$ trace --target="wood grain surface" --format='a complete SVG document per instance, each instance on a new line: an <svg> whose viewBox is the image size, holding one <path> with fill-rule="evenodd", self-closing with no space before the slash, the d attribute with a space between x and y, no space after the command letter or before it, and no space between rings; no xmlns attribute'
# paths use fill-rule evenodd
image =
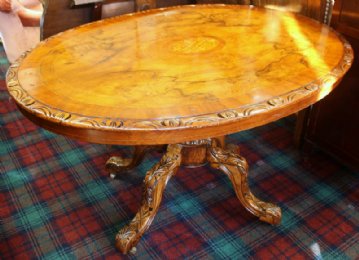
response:
<svg viewBox="0 0 359 260"><path fill-rule="evenodd" d="M104 20L79 27L54 36L41 43L32 51L12 65L7 76L8 89L24 115L43 127L60 134L89 142L133 145L146 144L168 144L224 135L261 125L288 115L306 107L327 95L351 66L353 55L351 47L345 40L330 28L306 17L283 12L245 6L199 5L157 9Z"/></svg>

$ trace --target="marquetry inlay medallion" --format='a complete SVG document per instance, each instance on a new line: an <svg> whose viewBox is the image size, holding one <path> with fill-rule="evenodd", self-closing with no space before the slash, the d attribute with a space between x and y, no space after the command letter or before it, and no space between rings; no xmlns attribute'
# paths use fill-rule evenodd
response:
<svg viewBox="0 0 359 260"><path fill-rule="evenodd" d="M178 53L185 54L192 54L209 52L224 45L224 42L218 38L206 36L203 36L199 37L192 37L179 40L174 42L171 47L171 50Z"/></svg>

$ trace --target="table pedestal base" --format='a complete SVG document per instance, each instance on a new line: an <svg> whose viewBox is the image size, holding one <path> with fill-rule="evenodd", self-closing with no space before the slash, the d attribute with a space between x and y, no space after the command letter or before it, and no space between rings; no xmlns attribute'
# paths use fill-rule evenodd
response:
<svg viewBox="0 0 359 260"><path fill-rule="evenodd" d="M229 177L238 198L244 207L251 213L262 221L272 224L279 224L281 217L281 212L280 208L270 203L264 202L255 197L251 192L248 186L247 176L248 168L246 160L231 149L224 149L224 138L214 138L189 142L181 144L171 144L167 146L167 151L159 162L147 172L144 182L143 198L140 209L132 221L126 226L120 230L116 236L116 246L119 251L126 254L136 245L143 234L149 227L153 220L161 203L163 193L167 183L181 165L191 167L200 166L208 162L212 167L220 170Z"/></svg>

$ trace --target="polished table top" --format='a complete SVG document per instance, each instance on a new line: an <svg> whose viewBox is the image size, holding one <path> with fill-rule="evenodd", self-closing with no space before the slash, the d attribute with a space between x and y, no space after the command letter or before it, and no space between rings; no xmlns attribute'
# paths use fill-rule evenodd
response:
<svg viewBox="0 0 359 260"><path fill-rule="evenodd" d="M288 115L306 107L328 94L349 68L353 59L352 49L344 39L327 26L305 17L283 12L246 6L200 5L196 6L184 6L153 10L104 20L86 25L61 33L42 42L32 51L12 65L7 76L8 89L22 112L33 121L52 131L82 140L99 143L122 144L166 144L224 135L264 124Z"/></svg>

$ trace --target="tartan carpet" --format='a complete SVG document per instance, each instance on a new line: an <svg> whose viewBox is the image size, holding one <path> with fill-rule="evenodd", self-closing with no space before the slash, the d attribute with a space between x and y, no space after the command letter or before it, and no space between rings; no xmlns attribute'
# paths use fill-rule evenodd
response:
<svg viewBox="0 0 359 260"><path fill-rule="evenodd" d="M250 166L249 181L253 193L263 200L274 202L282 208L282 223L278 226L272 226L262 222L245 211L240 205L228 179L221 173L208 167L192 169L181 168L168 184L157 216L137 246L136 255L121 256L114 247L114 238L117 231L132 219L139 206L142 191L141 186L146 171L160 159L161 154L155 152L149 153L141 165L120 181L110 179L104 168L106 160L112 155L128 155L130 151L128 147L99 145L76 141L51 133L36 126L22 116L6 91L4 81L0 81L0 141L0 259L96 259L100 258L119 259L180 259L184 258L205 259L335 259L357 259L359 255L359 192L358 173L351 171L320 152L315 153L305 160L294 147L292 141L294 117L289 117L261 127L229 136L228 141L240 145L241 153L248 161Z"/></svg>
<svg viewBox="0 0 359 260"><path fill-rule="evenodd" d="M7 69L9 65L9 62L7 58L2 44L0 40L0 80L3 80L5 78L5 74Z"/></svg>

